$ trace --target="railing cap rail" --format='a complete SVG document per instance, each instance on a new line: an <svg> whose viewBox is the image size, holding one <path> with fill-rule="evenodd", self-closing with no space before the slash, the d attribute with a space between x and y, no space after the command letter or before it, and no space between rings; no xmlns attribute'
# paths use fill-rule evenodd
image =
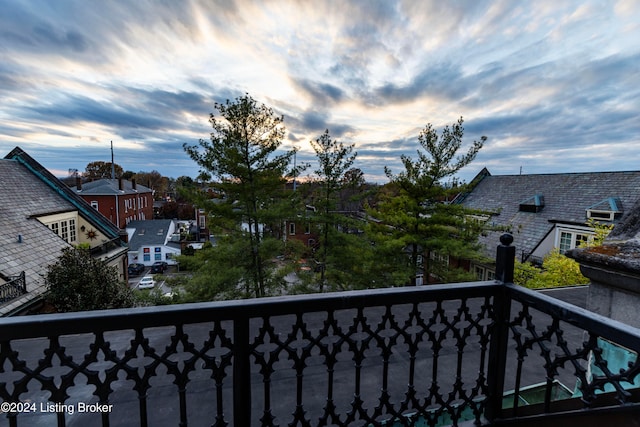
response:
<svg viewBox="0 0 640 427"><path fill-rule="evenodd" d="M7 340L59 335L61 330L68 334L153 327L204 322L215 320L231 320L239 318L306 313L372 306L382 306L426 301L451 300L492 295L501 284L495 281L484 281L452 284L362 290L326 293L270 297L256 299L221 301L145 307L25 316L0 318L0 336Z"/></svg>

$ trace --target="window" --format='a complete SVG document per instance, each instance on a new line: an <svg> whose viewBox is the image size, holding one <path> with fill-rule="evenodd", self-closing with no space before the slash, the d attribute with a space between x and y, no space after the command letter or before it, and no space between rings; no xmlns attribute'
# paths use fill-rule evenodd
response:
<svg viewBox="0 0 640 427"><path fill-rule="evenodd" d="M90 203L91 207L95 209L96 210L98 210L98 201L91 201Z"/></svg>
<svg viewBox="0 0 640 427"><path fill-rule="evenodd" d="M540 194L537 194L533 196L520 202L519 206L519 210L523 212L530 212L535 213L539 212L544 208L545 204L544 200L544 196Z"/></svg>
<svg viewBox="0 0 640 427"><path fill-rule="evenodd" d="M438 252L432 251L430 253L430 257L431 259L436 261L445 265L449 265L449 255L447 254L442 254Z"/></svg>
<svg viewBox="0 0 640 427"><path fill-rule="evenodd" d="M588 208L586 212L587 214L587 218L592 218L596 220L608 221L612 221L622 216L622 204L619 198L615 197L610 197Z"/></svg>
<svg viewBox="0 0 640 427"><path fill-rule="evenodd" d="M154 260L157 261L162 261L162 257L161 248L159 247L155 247L154 250L155 251L154 256Z"/></svg>
<svg viewBox="0 0 640 427"><path fill-rule="evenodd" d="M306 222L308 223L305 223L305 234L310 234L311 232L311 230L310 223Z"/></svg>
<svg viewBox="0 0 640 427"><path fill-rule="evenodd" d="M295 223L291 222L290 224L289 222L289 234L291 235L295 235L296 231L295 230Z"/></svg>
<svg viewBox="0 0 640 427"><path fill-rule="evenodd" d="M584 233L573 232L565 231L561 231L558 245L559 251L562 254L566 253L568 250L573 249L580 246L589 241L591 235Z"/></svg>
<svg viewBox="0 0 640 427"><path fill-rule="evenodd" d="M484 268L479 266L475 266L475 271L476 279L480 281L484 280L485 270Z"/></svg>
<svg viewBox="0 0 640 427"><path fill-rule="evenodd" d="M489 269L482 266L475 266L475 271L476 279L480 281L491 280L495 280L495 271Z"/></svg>
<svg viewBox="0 0 640 427"><path fill-rule="evenodd" d="M150 248L146 247L143 250L143 259L145 262L149 262L151 260L150 253Z"/></svg>
<svg viewBox="0 0 640 427"><path fill-rule="evenodd" d="M51 223L50 226L51 230L58 235L59 235L59 224L57 223Z"/></svg>
<svg viewBox="0 0 640 427"><path fill-rule="evenodd" d="M69 222L69 237L70 235L69 242L72 243L70 242L75 242L77 239L76 230L75 219L70 219Z"/></svg>

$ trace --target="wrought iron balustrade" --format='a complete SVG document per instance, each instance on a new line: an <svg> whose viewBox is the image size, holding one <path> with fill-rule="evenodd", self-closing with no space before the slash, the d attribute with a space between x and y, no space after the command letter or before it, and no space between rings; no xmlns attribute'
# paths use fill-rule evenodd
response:
<svg viewBox="0 0 640 427"><path fill-rule="evenodd" d="M187 426L431 426L448 424L521 425L560 421L565 425L585 425L585 416L637 414L639 398L633 387L639 368L640 332L554 299L509 284L513 265L512 247L503 244L499 250L497 275L506 282L481 282L297 296L0 319L0 398L4 403L0 426L98 425ZM603 339L627 350L630 356L625 367L609 364ZM560 383L570 392L561 401L556 391ZM538 403L530 401L532 385L541 396Z"/></svg>
<svg viewBox="0 0 640 427"><path fill-rule="evenodd" d="M0 304L10 301L18 297L27 293L26 287L26 283L25 272L21 272L18 276L10 277L7 282L0 285Z"/></svg>

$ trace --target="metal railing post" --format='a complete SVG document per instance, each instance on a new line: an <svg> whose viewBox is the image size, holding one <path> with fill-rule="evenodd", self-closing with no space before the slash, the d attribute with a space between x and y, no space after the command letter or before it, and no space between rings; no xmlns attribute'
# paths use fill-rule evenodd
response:
<svg viewBox="0 0 640 427"><path fill-rule="evenodd" d="M250 367L250 347L249 342L250 336L249 321L249 317L239 317L234 320L233 367L233 414L235 426L251 426L251 390Z"/></svg>
<svg viewBox="0 0 640 427"><path fill-rule="evenodd" d="M511 300L505 289L501 288L495 296L493 305L495 318L490 344L488 375L488 396L485 416L490 422L502 417L502 403L504 391L505 373L508 347L509 325L511 306ZM515 247L510 246L513 241L513 236L505 234L500 237L501 244L497 247L496 264L496 279L504 284L513 282L513 278L515 255Z"/></svg>

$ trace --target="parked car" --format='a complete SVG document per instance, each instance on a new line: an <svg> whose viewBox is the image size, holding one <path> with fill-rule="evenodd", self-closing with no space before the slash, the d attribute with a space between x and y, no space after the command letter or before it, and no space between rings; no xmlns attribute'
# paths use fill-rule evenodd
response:
<svg viewBox="0 0 640 427"><path fill-rule="evenodd" d="M145 265L137 263L133 263L128 266L128 274L131 276L135 276L139 275L143 273L145 269Z"/></svg>
<svg viewBox="0 0 640 427"><path fill-rule="evenodd" d="M138 288L141 289L145 289L154 288L156 283L152 276L144 276L140 281L138 284Z"/></svg>
<svg viewBox="0 0 640 427"><path fill-rule="evenodd" d="M168 263L159 261L154 263L151 267L151 273L164 273L168 267Z"/></svg>

